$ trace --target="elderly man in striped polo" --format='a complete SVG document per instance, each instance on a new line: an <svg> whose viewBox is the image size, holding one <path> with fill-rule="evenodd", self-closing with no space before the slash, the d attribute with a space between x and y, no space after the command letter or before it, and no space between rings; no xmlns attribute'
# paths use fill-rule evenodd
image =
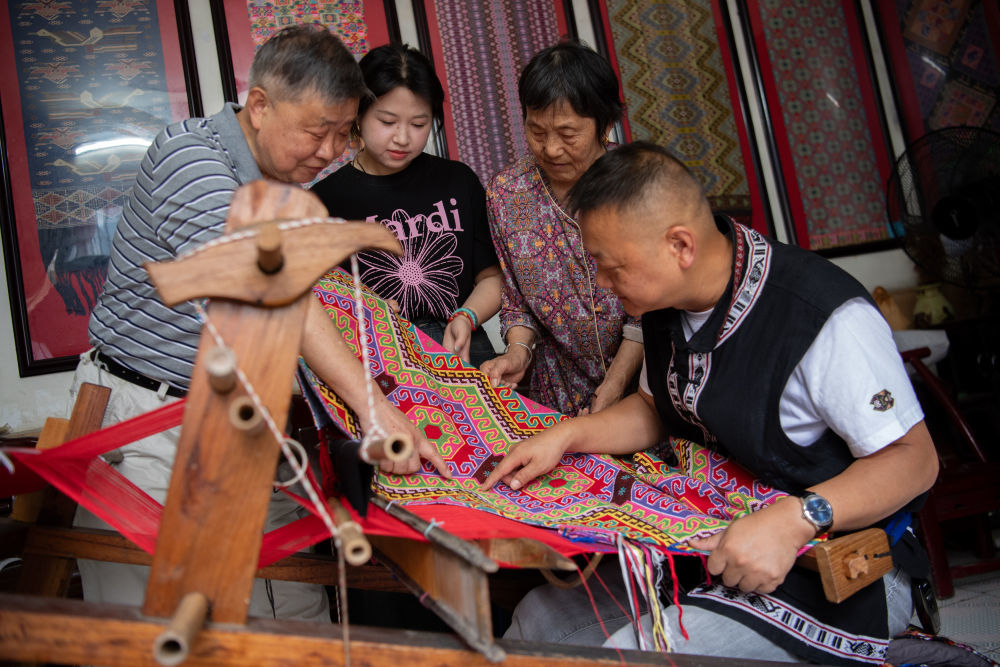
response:
<svg viewBox="0 0 1000 667"><path fill-rule="evenodd" d="M230 103L212 117L190 119L168 126L155 138L143 160L115 234L104 291L90 319L89 334L93 349L81 356L71 393L84 381L113 388L105 422L114 423L154 409L186 393L200 337L200 321L190 302L169 309L161 302L142 264L167 260L221 235L234 190L260 177L287 183L307 183L345 150L360 98L369 94L353 56L333 34L317 26L296 26L278 32L258 50L251 67L247 103L242 107ZM323 377L351 406L365 406L363 371L330 321L318 307L311 312L303 353L307 361L322 352L313 368L328 369ZM118 470L159 502L165 499L180 430L174 429L123 447ZM250 608L250 615L330 621L329 608L323 587L298 583L257 580ZM80 561L84 595L87 600L136 605L143 601L148 567ZM444 472L444 464L423 435L379 393L375 415L386 428L412 432L419 450ZM297 507L282 494L275 494L268 516L267 529L294 520ZM104 528L108 525L81 508L76 525Z"/></svg>

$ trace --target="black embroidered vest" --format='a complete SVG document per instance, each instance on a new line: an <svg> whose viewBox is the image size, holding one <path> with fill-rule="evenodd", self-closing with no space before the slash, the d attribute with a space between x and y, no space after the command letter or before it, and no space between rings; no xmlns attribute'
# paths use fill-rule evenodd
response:
<svg viewBox="0 0 1000 667"><path fill-rule="evenodd" d="M830 429L809 447L799 446L786 437L779 423L779 401L788 379L832 312L850 298L870 296L855 279L831 263L807 251L770 241L756 232L720 216L715 223L733 242L733 281L705 324L685 342L679 310L667 309L647 313L642 319L649 388L668 434L695 440L737 461L767 483L792 494L837 475L854 460L844 441Z"/></svg>

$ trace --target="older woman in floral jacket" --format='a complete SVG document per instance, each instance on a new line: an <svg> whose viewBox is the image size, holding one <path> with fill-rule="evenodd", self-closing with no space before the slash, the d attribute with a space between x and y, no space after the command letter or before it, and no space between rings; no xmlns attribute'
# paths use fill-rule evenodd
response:
<svg viewBox="0 0 1000 667"><path fill-rule="evenodd" d="M564 207L565 195L593 162L608 150L608 135L622 113L617 79L607 60L581 44L561 43L536 53L521 74L518 89L530 153L496 175L487 188L487 206L492 233L504 279L500 320L506 346L504 354L481 365L494 384L517 385L533 365L529 394L540 403L568 414L599 410L619 400L630 385L642 361L641 331L609 288L599 286L594 262L584 249L577 221Z"/></svg>

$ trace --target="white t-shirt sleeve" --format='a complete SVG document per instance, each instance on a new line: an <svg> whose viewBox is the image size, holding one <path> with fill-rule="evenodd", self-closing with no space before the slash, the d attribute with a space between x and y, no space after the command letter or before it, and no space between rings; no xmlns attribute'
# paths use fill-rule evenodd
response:
<svg viewBox="0 0 1000 667"><path fill-rule="evenodd" d="M780 401L780 423L786 435L797 444L807 446L815 442L828 427L843 438L855 457L867 456L899 439L923 418L923 413L892 337L890 328L878 310L863 298L855 298L840 306L830 317L788 380Z"/></svg>

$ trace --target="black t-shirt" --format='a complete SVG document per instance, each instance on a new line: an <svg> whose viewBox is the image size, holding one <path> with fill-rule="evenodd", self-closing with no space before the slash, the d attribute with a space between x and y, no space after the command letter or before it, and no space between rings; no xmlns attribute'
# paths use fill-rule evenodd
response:
<svg viewBox="0 0 1000 667"><path fill-rule="evenodd" d="M313 186L312 190L320 197L331 215L349 220L379 222L393 231L403 247L404 255L399 257L380 251L368 251L358 255L362 282L384 298L396 299L407 319L426 317L445 319L464 302L473 289L475 275L498 262L488 227L484 189L473 171L465 164L422 153L401 172L384 176L368 175L348 164Z"/></svg>

